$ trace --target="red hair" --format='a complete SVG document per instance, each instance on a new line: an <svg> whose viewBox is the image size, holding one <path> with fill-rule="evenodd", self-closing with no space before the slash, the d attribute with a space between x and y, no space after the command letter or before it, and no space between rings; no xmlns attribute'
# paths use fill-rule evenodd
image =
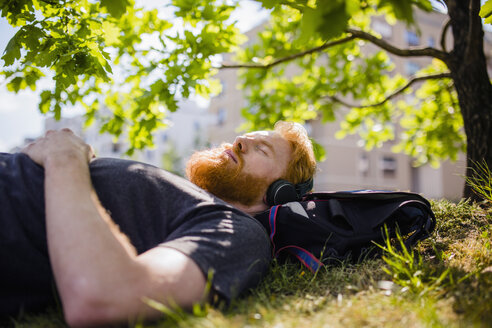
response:
<svg viewBox="0 0 492 328"><path fill-rule="evenodd" d="M286 140L290 143L292 151L292 159L288 166L283 178L288 181L295 184L301 183L313 178L316 170L316 162L313 150L312 144L304 127L298 123L279 121L274 125L274 130Z"/></svg>

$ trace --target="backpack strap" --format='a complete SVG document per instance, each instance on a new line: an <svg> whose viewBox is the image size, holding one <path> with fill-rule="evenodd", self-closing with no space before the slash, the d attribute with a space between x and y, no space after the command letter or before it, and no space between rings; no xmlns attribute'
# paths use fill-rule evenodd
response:
<svg viewBox="0 0 492 328"><path fill-rule="evenodd" d="M277 251L276 257L281 251L286 250L293 255L313 273L316 273L320 268L320 267L324 266L322 262L311 253L305 249L298 246L293 245L289 245L282 248Z"/></svg>
<svg viewBox="0 0 492 328"><path fill-rule="evenodd" d="M299 246L291 245L285 246L276 251L276 246L274 241L274 237L276 232L276 221L278 210L283 205L277 205L270 208L269 216L270 232L270 238L272 245L272 253L275 258L279 256L280 252L285 250L292 254L312 272L314 273L318 271L321 266L324 264L310 252Z"/></svg>
<svg viewBox="0 0 492 328"><path fill-rule="evenodd" d="M277 205L272 207L271 206L269 213L270 236L270 238L272 245L272 254L275 254L275 247L274 238L276 231L276 220L278 208L279 208L283 205Z"/></svg>

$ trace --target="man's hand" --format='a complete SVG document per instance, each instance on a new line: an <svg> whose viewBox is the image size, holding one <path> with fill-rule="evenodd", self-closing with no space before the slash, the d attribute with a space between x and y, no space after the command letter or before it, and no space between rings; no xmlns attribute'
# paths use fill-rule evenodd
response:
<svg viewBox="0 0 492 328"><path fill-rule="evenodd" d="M70 326L107 326L112 324L145 318L153 318L163 314L141 301L145 298L155 300L168 306L176 304L183 308L191 308L193 304L202 300L206 285L206 279L199 267L191 258L172 248L156 247L139 255L127 237L122 233L101 204L92 184L88 162L93 156L92 148L66 128L60 131L51 131L22 150L37 163L44 166L46 230L51 265L62 304L65 317Z"/></svg>
<svg viewBox="0 0 492 328"><path fill-rule="evenodd" d="M59 131L48 130L44 137L39 138L25 147L21 151L29 156L33 161L42 166L45 167L48 160L76 160L87 163L93 158L95 157L94 152L91 146L85 143L82 139L77 136L68 128L63 129Z"/></svg>

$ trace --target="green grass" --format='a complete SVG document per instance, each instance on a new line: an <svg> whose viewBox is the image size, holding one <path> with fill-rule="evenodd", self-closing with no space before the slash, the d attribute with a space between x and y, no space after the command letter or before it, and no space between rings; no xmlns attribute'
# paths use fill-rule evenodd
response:
<svg viewBox="0 0 492 328"><path fill-rule="evenodd" d="M177 311L152 324L138 323L129 327L270 327L274 328L305 327L448 327L489 327L492 323L492 208L464 202L457 204L443 200L431 202L438 220L436 229L432 236L418 245L413 252L397 252L391 244L384 245L387 249L383 259L368 260L360 264L343 264L339 266L322 268L315 276L297 263L280 264L273 262L269 273L258 287L228 307L213 308L207 305L197 307L193 314ZM63 327L63 320L59 310L38 315L24 317L9 323L14 327Z"/></svg>

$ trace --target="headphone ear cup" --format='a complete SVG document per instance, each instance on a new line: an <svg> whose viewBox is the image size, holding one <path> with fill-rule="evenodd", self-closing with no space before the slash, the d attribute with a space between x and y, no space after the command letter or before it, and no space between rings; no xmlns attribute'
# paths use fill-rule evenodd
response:
<svg viewBox="0 0 492 328"><path fill-rule="evenodd" d="M301 198L307 193L313 189L313 184L314 182L312 178L308 180L303 182L296 185L295 186L298 197Z"/></svg>
<svg viewBox="0 0 492 328"><path fill-rule="evenodd" d="M267 191L266 200L268 205L271 206L288 203L288 202L297 201L298 197L295 186L291 183L285 180L277 180L270 185Z"/></svg>

